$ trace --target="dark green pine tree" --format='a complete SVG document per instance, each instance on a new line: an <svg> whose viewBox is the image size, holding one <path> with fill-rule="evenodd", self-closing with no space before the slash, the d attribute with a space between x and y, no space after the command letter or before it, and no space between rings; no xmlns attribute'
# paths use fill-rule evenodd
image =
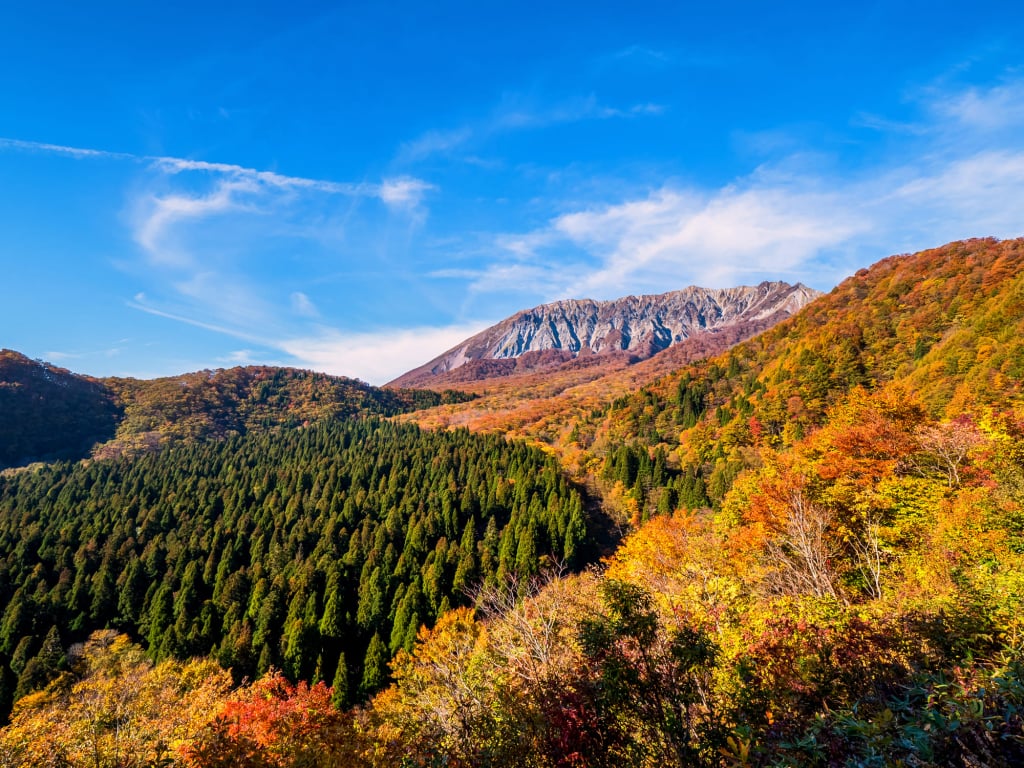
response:
<svg viewBox="0 0 1024 768"><path fill-rule="evenodd" d="M90 618L95 625L103 625L115 614L118 598L118 594L115 579L111 571L111 567L105 559L99 570L92 579L92 598L90 608Z"/></svg>
<svg viewBox="0 0 1024 768"><path fill-rule="evenodd" d="M119 580L119 590L117 602L117 625L126 628L135 626L140 619L145 599L146 581L138 558L132 557Z"/></svg>
<svg viewBox="0 0 1024 768"><path fill-rule="evenodd" d="M147 631L146 636L150 655L158 656L164 640L164 635L173 624L174 620L173 609L173 592L170 584L165 582L159 586L149 606L146 624Z"/></svg>
<svg viewBox="0 0 1024 768"><path fill-rule="evenodd" d="M580 548L586 538L586 528L583 518L581 506L578 499L573 501L566 527L563 549L564 562L570 567L576 566L580 558Z"/></svg>
<svg viewBox="0 0 1024 768"><path fill-rule="evenodd" d="M57 627L53 626L48 632L38 653L26 663L19 677L14 695L15 700L34 691L43 689L67 667L67 661Z"/></svg>
<svg viewBox="0 0 1024 768"><path fill-rule="evenodd" d="M349 689L349 672L345 654L343 651L339 658L332 683L332 702L337 709L342 710L346 709L351 703Z"/></svg>
<svg viewBox="0 0 1024 768"><path fill-rule="evenodd" d="M37 641L36 637L31 635L21 637L12 655L9 665L11 671L16 679L20 676L32 655Z"/></svg>
<svg viewBox="0 0 1024 768"><path fill-rule="evenodd" d="M263 643L260 654L257 664L257 671L259 675L265 674L275 663L275 656L269 644L268 643Z"/></svg>
<svg viewBox="0 0 1024 768"><path fill-rule="evenodd" d="M319 630L322 637L337 639L343 636L345 623L342 607L342 601L339 595L337 587L333 589L328 589L326 601L322 617L319 624Z"/></svg>
<svg viewBox="0 0 1024 768"><path fill-rule="evenodd" d="M526 578L536 575L539 571L539 565L536 544L536 522L532 517L526 529L521 533L516 553L515 568L520 577Z"/></svg>
<svg viewBox="0 0 1024 768"><path fill-rule="evenodd" d="M375 633L371 639L364 660L362 682L360 688L361 695L368 697L383 687L387 679L387 666L389 659L386 646L379 634Z"/></svg>
<svg viewBox="0 0 1024 768"><path fill-rule="evenodd" d="M465 594L475 583L478 577L476 552L477 542L474 518L470 518L467 522L458 548L459 558L453 581L453 589L457 592Z"/></svg>

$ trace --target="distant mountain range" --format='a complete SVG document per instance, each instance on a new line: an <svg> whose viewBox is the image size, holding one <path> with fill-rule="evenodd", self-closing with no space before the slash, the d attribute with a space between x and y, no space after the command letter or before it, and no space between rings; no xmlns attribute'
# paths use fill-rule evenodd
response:
<svg viewBox="0 0 1024 768"><path fill-rule="evenodd" d="M691 287L658 295L630 296L611 301L563 300L520 312L464 341L438 357L390 382L390 386L429 387L503 377L557 367L581 358L585 365L590 357L627 356L630 363L646 359L670 347L699 335L729 332L730 344L766 329L793 314L822 294L801 284L792 285L782 282L763 282L759 285L720 289Z"/></svg>

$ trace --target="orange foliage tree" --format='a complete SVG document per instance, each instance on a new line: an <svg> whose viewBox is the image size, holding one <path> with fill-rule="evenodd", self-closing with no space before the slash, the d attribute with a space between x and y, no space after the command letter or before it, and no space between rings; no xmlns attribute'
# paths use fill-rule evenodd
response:
<svg viewBox="0 0 1024 768"><path fill-rule="evenodd" d="M185 765L191 768L228 768L232 766L245 766L249 768L324 767L352 763L355 751L350 716L339 712L332 704L332 690L322 682L311 685L304 682L292 684L277 671L273 670L252 685L242 689L222 705L214 718L183 751Z"/></svg>

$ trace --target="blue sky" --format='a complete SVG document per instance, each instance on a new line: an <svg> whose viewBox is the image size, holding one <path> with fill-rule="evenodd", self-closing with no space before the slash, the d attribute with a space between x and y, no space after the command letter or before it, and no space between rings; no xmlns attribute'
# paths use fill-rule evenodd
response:
<svg viewBox="0 0 1024 768"><path fill-rule="evenodd" d="M827 290L848 274L881 258L971 236L1024 236L1024 6L1019 3L598 3L56 3L13 0L0 6L0 256L5 288L0 306L0 345L89 374L146 377L249 363L297 365L382 383L519 309L564 297L607 298L703 285L715 288L778 278Z"/></svg>

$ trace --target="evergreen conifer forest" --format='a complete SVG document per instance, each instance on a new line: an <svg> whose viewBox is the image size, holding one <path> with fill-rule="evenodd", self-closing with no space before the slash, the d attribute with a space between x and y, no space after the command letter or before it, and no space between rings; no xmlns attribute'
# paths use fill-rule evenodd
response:
<svg viewBox="0 0 1024 768"><path fill-rule="evenodd" d="M387 661L400 649L412 650L419 627L467 601L473 587L537 575L543 561L576 564L587 541L581 498L550 458L534 448L468 432L422 432L416 427L366 419L282 433L179 446L135 459L54 465L0 479L2 530L4 603L0 648L8 667L7 699L31 686L24 669L42 651L48 633L62 634L64 642L81 641L98 628L114 628L140 639L153 660L210 656L240 679L258 677L275 667L294 680L328 680L355 701L379 690L388 677Z"/></svg>

